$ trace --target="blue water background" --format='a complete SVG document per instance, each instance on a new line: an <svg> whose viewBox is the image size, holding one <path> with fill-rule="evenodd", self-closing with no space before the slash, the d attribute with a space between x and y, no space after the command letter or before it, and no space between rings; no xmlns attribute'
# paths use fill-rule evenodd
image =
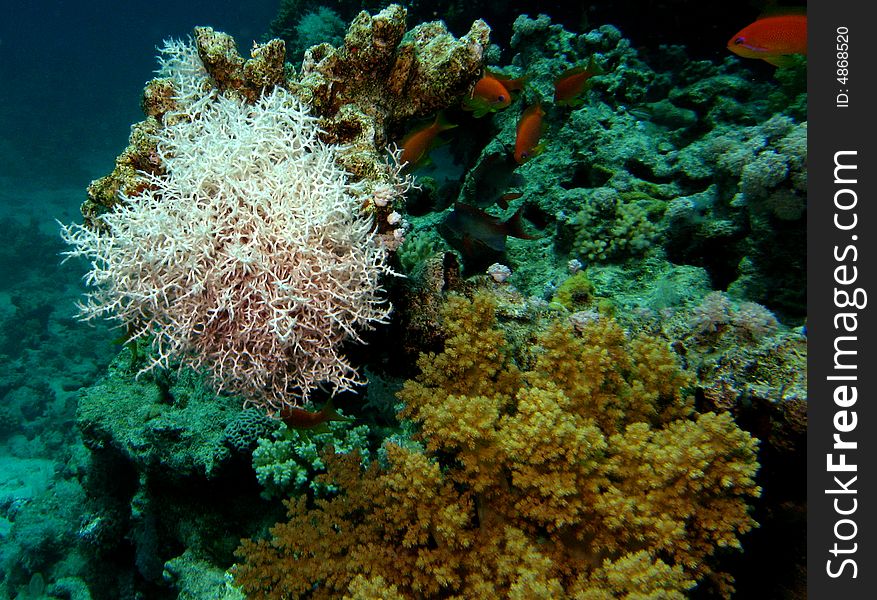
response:
<svg viewBox="0 0 877 600"><path fill-rule="evenodd" d="M64 247L55 218L66 223L81 222L80 208L90 181L111 173L116 156L126 147L131 125L145 118L139 106L145 82L155 76L157 48L168 37L185 38L196 25L209 25L234 35L245 57L253 40L262 37L277 10L278 0L236 1L228 0L154 1L149 3L100 1L0 2L0 277L0 503L7 508L0 517L0 577L20 566L21 548L13 538L9 509L41 496L56 480L57 469L76 445L74 418L78 389L100 377L118 347L113 341L120 334L103 321L92 326L77 321L75 303L82 298L85 265L81 260L60 264Z"/></svg>
<svg viewBox="0 0 877 600"><path fill-rule="evenodd" d="M26 191L47 186L84 189L90 180L110 172L115 156L126 146L130 125L144 118L138 107L144 84L154 75L156 49L166 37L186 37L196 25L210 25L234 36L245 56L253 40L263 35L277 10L278 0L192 0L184 2L169 0L143 2L98 0L90 1L0 2L0 186L6 187L0 212L15 212L17 202L11 200L9 186ZM81 198L71 198L71 206L77 207Z"/></svg>

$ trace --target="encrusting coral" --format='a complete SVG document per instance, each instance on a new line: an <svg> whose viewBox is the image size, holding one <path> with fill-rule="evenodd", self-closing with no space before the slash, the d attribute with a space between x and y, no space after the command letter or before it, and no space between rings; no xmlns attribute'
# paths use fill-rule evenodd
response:
<svg viewBox="0 0 877 600"><path fill-rule="evenodd" d="M389 586L395 597L498 598L680 598L700 581L708 580L726 595L732 590L729 578L711 570L710 559L719 547L740 548L739 536L755 526L745 501L761 493L753 478L757 469L755 440L735 425L728 413L695 413L684 391L689 382L666 345L653 338L627 336L613 319L599 317L576 332L570 325L556 321L516 360L495 322L493 298L479 293L472 301L451 295L443 311L447 338L442 353L421 355L419 378L407 381L399 395L406 405L401 414L418 425L425 452L386 444L386 464L362 468L357 454L325 456L328 472L321 477L340 491L333 497L309 501L304 496L288 501L290 521L274 526L270 540L244 540L234 578L249 597L374 598L375 585Z"/></svg>
<svg viewBox="0 0 877 600"><path fill-rule="evenodd" d="M325 42L306 51L300 75L292 86L322 119L321 125L335 142L348 147L341 158L346 169L357 175L368 177L376 158L375 151L388 145L388 128L410 118L425 117L459 102L481 75L490 29L484 21L476 20L466 35L457 40L441 21L422 23L406 33L406 10L397 4L391 4L374 16L362 11L352 22L341 46L336 48Z"/></svg>
<svg viewBox="0 0 877 600"><path fill-rule="evenodd" d="M297 95L310 112L319 118L321 140L336 145L338 164L375 196L379 223L393 211L393 198L386 199L387 194L395 195L393 165L388 163L385 150L390 140L390 129L409 119L426 116L459 103L481 75L490 29L483 20L476 20L465 37L455 38L441 21L425 22L406 32L406 10L394 3L373 16L362 10L352 23L338 49L324 42L307 50L300 72L285 60L284 40L276 39L253 45L248 60L239 54L233 37L209 27L196 27L186 61L164 60L158 77L147 83L141 105L147 118L133 126L128 148L118 157L112 173L92 182L81 210L90 226L100 225L96 217L118 204L120 195L135 196L146 184L140 173L158 174L162 171L156 139L168 113L179 110L180 81L168 76L168 71L198 59L198 69L188 72L188 83L198 82L202 92L212 87L229 97L252 103L279 86Z"/></svg>
<svg viewBox="0 0 877 600"><path fill-rule="evenodd" d="M232 37L208 27L196 27L192 43L188 44L170 40L166 42L159 59L161 66L157 77L146 83L141 104L147 119L133 125L128 146L116 160L114 169L110 174L94 181L88 187L87 198L81 209L88 225L100 226L96 217L117 205L121 196L134 197L148 185L144 174L161 174L164 169L158 150L158 145L162 127L185 118L186 112L198 98L209 94L212 87L229 97L253 103L264 94L285 83L284 47L282 41L274 40L252 47L250 59L246 60L239 55Z"/></svg>

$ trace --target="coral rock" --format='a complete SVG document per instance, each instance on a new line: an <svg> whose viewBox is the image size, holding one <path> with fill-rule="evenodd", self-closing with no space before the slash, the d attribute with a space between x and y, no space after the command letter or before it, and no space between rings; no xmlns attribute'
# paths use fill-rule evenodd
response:
<svg viewBox="0 0 877 600"><path fill-rule="evenodd" d="M285 45L282 40L274 39L263 45L255 44L251 52L251 59L245 61L238 53L234 39L228 34L215 31L209 27L195 27L195 41L199 56L205 68L219 90L225 93L236 92L252 103L262 94L269 92L274 86L285 84Z"/></svg>
<svg viewBox="0 0 877 600"><path fill-rule="evenodd" d="M363 175L359 170L375 160L374 153L388 144L388 128L404 120L428 115L459 102L480 76L490 29L482 20L475 21L467 34L458 40L453 37L440 21L418 25L406 36L406 10L394 3L373 17L363 10L353 21L339 49L323 43L306 51L298 86L303 97L324 120L321 124L335 142L352 145L345 159L345 167L354 174ZM368 158L355 158L364 152Z"/></svg>

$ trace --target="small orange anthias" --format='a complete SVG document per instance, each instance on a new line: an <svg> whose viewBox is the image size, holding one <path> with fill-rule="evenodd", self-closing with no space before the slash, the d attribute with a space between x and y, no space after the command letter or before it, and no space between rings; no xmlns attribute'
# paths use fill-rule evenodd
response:
<svg viewBox="0 0 877 600"><path fill-rule="evenodd" d="M518 122L514 153L514 158L517 163L522 164L543 150L543 145L539 144L539 140L544 130L544 125L542 119L545 113L538 101L524 110Z"/></svg>
<svg viewBox="0 0 877 600"><path fill-rule="evenodd" d="M508 107L512 98L512 93L522 89L525 77L514 79L494 72L486 71L484 75L475 85L470 96L463 101L463 109L473 111L473 117L482 117L488 112L494 112Z"/></svg>
<svg viewBox="0 0 877 600"><path fill-rule="evenodd" d="M775 66L787 66L793 62L793 54L807 55L807 16L801 12L789 12L784 14L778 13L760 18L731 37L727 45L728 49L741 57L762 59Z"/></svg>
<svg viewBox="0 0 877 600"><path fill-rule="evenodd" d="M554 85L555 93L553 98L558 105L578 106L584 102L584 93L589 89L592 77L603 74L603 70L594 61L593 55L587 64L578 65L561 73L555 80Z"/></svg>
<svg viewBox="0 0 877 600"><path fill-rule="evenodd" d="M437 137L438 133L458 126L447 121L443 113L438 112L433 123L416 128L403 137L400 143L402 150L399 163L407 163L407 169L422 164L427 160L429 151L439 144Z"/></svg>

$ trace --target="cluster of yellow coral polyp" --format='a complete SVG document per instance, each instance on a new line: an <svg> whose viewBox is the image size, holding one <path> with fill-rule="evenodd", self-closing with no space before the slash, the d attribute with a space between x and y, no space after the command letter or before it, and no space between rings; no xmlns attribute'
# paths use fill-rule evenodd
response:
<svg viewBox="0 0 877 600"><path fill-rule="evenodd" d="M387 445L387 465L362 471L357 456L329 456L327 479L342 491L310 508L300 499L289 503L290 521L274 527L271 541L244 542L235 578L250 597L378 598L372 590L383 587L399 598L679 598L707 577L724 593L731 593L730 581L710 568L710 556L720 547L739 547L739 536L755 526L745 502L761 492L754 482L757 442L734 424L729 414L696 414L684 392L689 382L666 345L655 339L629 338L611 318L599 319L579 331L558 322L541 334L522 367L515 364L502 333L495 328L494 302L488 296L452 297L444 309L447 337L443 353L421 355L421 375L398 394L405 404L402 416L418 424L425 452Z"/></svg>

